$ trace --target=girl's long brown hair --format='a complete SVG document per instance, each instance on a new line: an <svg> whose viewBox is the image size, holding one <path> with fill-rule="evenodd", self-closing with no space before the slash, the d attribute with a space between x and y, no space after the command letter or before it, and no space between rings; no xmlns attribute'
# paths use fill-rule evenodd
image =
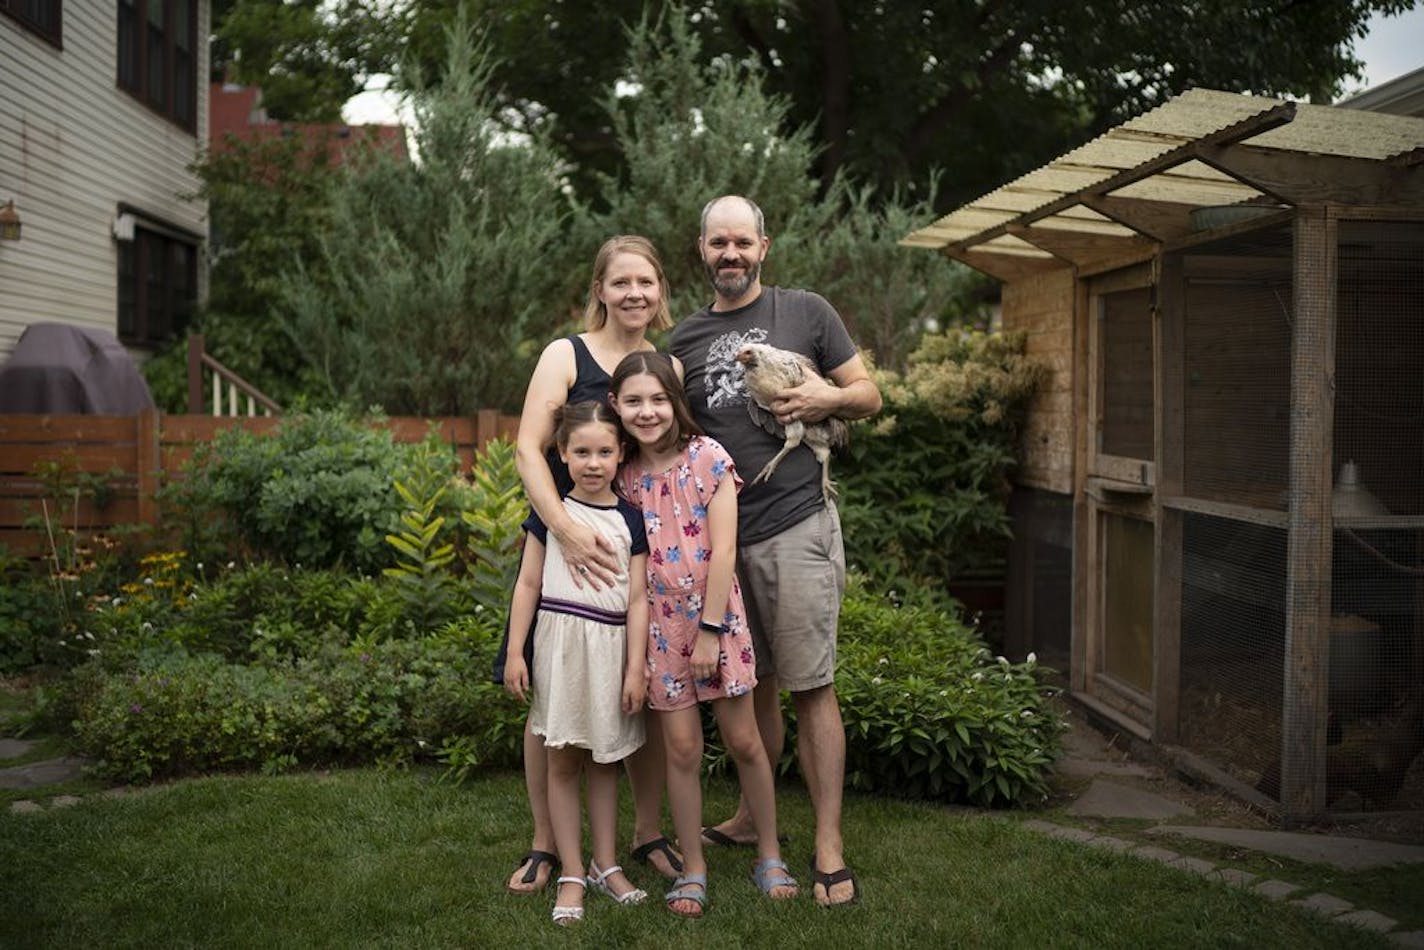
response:
<svg viewBox="0 0 1424 950"><path fill-rule="evenodd" d="M650 351L633 352L622 359L611 376L610 391L614 399L618 398L622 385L631 377L645 374L654 377L668 395L673 411L673 424L663 441L652 448L660 453L675 447L682 449L692 437L705 434L693 418L684 387L677 374L671 358L666 354Z"/></svg>

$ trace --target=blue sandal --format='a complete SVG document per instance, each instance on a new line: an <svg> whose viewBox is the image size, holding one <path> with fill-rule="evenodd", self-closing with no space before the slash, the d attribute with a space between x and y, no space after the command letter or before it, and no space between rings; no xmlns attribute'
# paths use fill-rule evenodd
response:
<svg viewBox="0 0 1424 950"><path fill-rule="evenodd" d="M779 859L768 858L758 861L753 869L752 879L765 896L772 897L772 890L777 887L789 887L799 892L799 886L796 880L790 873L787 864ZM790 899L797 894L793 893L779 898L775 897L771 899L779 900ZM780 875L773 879L771 873L780 871Z"/></svg>
<svg viewBox="0 0 1424 950"><path fill-rule="evenodd" d="M674 889L666 893L665 900L670 910L679 916L694 919L702 917L707 904L707 875L703 874L685 874L674 881ZM679 900L689 900L695 902L698 906L698 911L694 913L685 913L672 908L672 903ZM700 885L701 891L687 890L688 885Z"/></svg>

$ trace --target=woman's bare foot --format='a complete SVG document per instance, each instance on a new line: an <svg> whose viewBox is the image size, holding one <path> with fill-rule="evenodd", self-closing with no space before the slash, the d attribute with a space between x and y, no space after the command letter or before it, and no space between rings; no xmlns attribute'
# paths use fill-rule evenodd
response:
<svg viewBox="0 0 1424 950"><path fill-rule="evenodd" d="M670 880L676 880L683 872L682 856L665 836L659 836L640 843L635 843L631 850L631 856L636 860L649 866L659 874Z"/></svg>
<svg viewBox="0 0 1424 950"><path fill-rule="evenodd" d="M513 893L524 894L532 894L542 891L548 884L558 863L555 854L538 849L531 849L524 857L507 882L507 889Z"/></svg>

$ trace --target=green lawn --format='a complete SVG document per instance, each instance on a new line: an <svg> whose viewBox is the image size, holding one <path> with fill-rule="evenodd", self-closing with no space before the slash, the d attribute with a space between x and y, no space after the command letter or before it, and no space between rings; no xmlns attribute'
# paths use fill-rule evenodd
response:
<svg viewBox="0 0 1424 950"><path fill-rule="evenodd" d="M0 814L0 947L497 947L557 941L602 947L1005 947L1384 947L1383 939L1166 867L1036 835L1019 828L1014 817L862 797L848 799L847 845L865 890L862 906L824 911L807 897L776 905L761 897L748 878L750 851L712 851L711 908L702 922L676 920L659 902L628 909L591 895L588 920L574 932L559 932L548 920L551 898L508 896L501 884L528 841L519 776L502 772L460 787L434 781L432 772L389 773L356 770L326 774L224 777L186 781L116 797L92 796L75 806L29 815ZM779 795L793 869L803 878L811 834L810 803L792 784ZM730 784L710 782L707 812L720 815L732 800ZM653 891L661 882L639 867L634 878Z"/></svg>

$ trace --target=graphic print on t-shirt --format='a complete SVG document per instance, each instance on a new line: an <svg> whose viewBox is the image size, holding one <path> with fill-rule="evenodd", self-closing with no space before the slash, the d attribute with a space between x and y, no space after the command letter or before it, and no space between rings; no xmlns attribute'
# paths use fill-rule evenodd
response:
<svg viewBox="0 0 1424 950"><path fill-rule="evenodd" d="M754 327L745 333L731 332L718 337L709 345L705 370L705 385L708 409L717 409L745 405L749 399L744 374L744 368L734 357L746 345L752 343L765 343L767 336L766 328Z"/></svg>

